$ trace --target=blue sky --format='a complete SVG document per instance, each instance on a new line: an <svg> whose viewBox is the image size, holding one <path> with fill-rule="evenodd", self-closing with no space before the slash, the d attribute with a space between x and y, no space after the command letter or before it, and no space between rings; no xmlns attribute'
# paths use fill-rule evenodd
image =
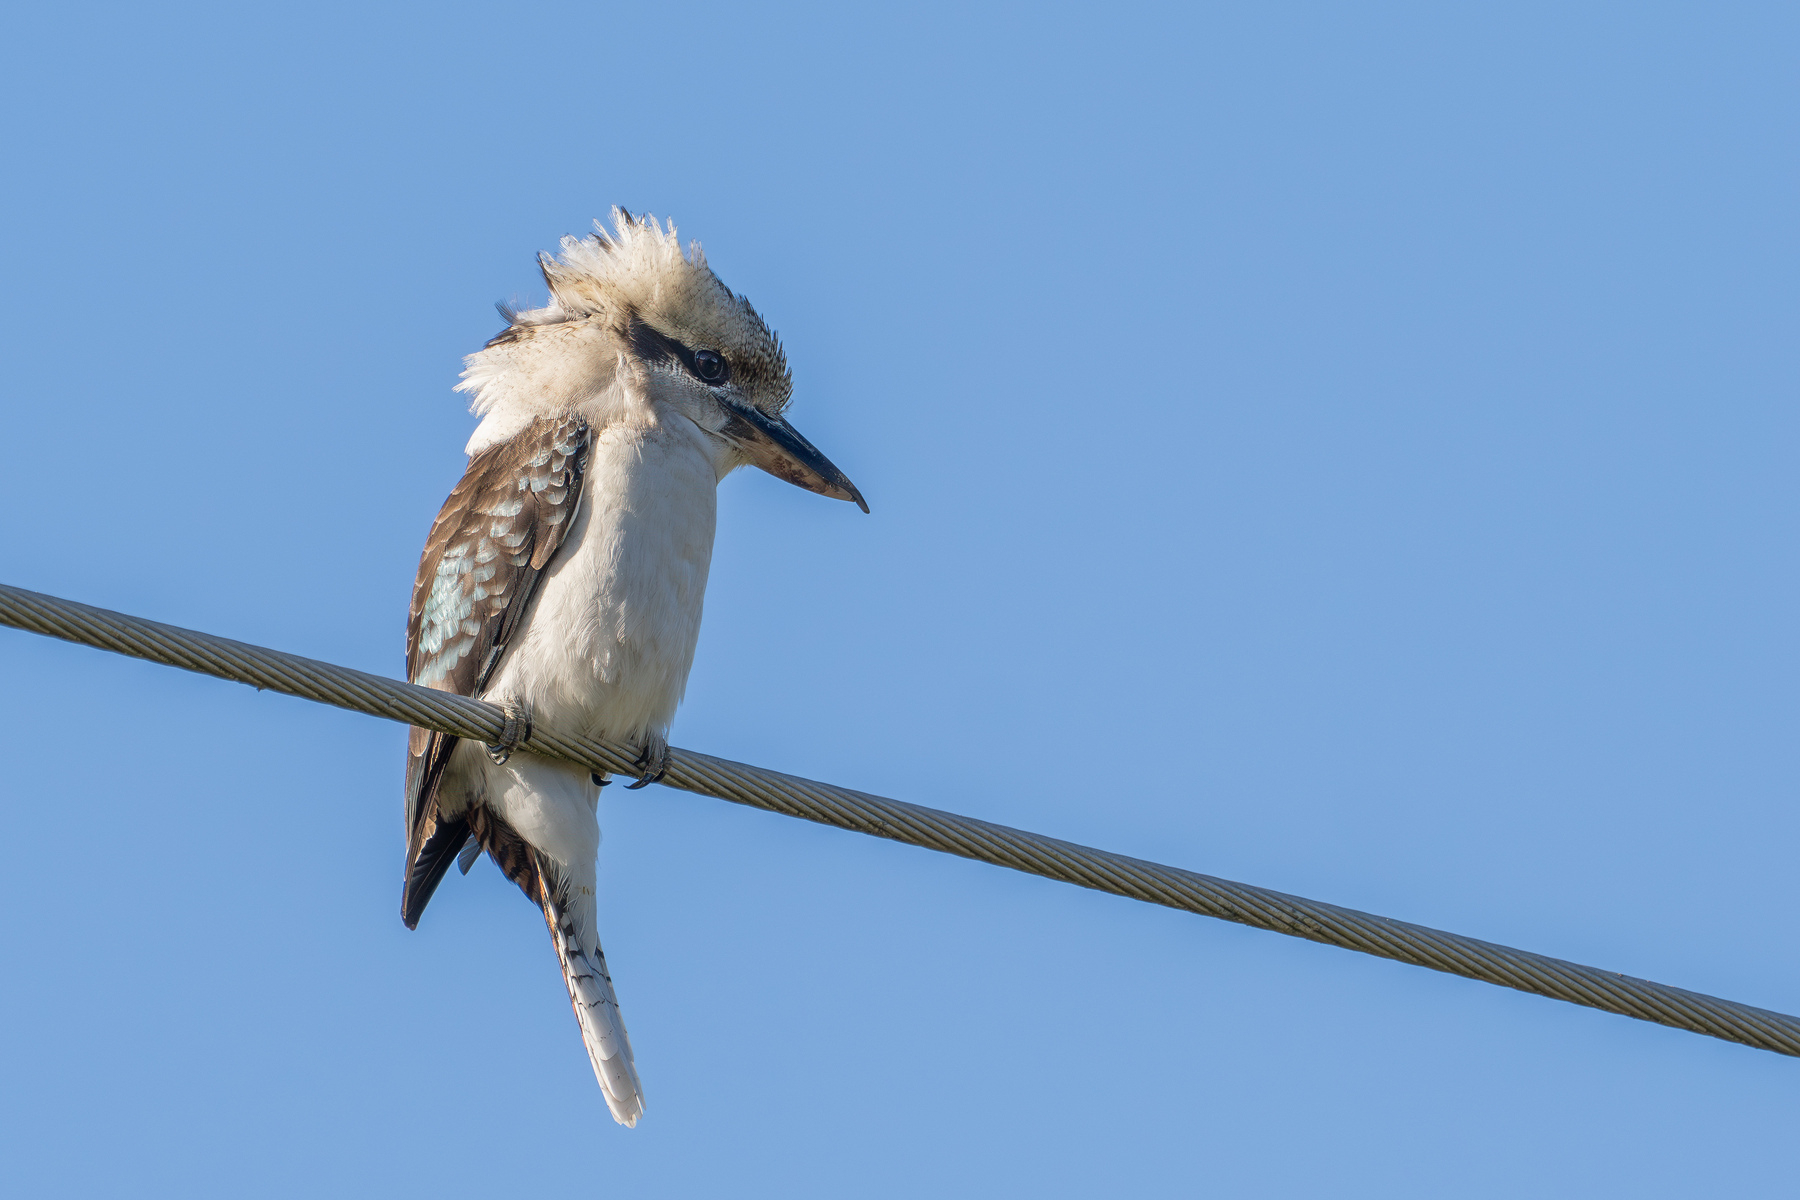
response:
<svg viewBox="0 0 1800 1200"><path fill-rule="evenodd" d="M11 12L0 50L8 186L0 194L6 582L397 675L407 593L428 522L458 474L471 420L451 388L461 357L497 329L493 301L542 296L531 255L617 204L672 216L783 334L796 373L795 423L863 488L872 516L747 472L726 481L706 623L675 743L1787 1011L1800 1011L1796 786L1796 95L1794 11L1782 5L839 7L318 5L291 8L43 6ZM1789 1187L1800 1064L1777 1056L668 791L607 791L602 926L650 1100L635 1132L606 1119L537 914L486 864L445 886L416 934L399 924L401 728L27 635L0 632L9 864L0 875L0 1173L30 1195L492 1195L497 1189L654 1196L1098 1195L1133 1190L1247 1196L1769 1195Z"/></svg>

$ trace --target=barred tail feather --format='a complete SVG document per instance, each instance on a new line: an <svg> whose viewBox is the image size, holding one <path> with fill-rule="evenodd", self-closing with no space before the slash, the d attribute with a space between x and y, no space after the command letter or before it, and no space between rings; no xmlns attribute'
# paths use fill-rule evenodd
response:
<svg viewBox="0 0 1800 1200"><path fill-rule="evenodd" d="M634 1064L634 1057L602 951L597 942L591 951L582 948L574 923L555 898L546 898L543 907L587 1052L611 1114L618 1123L633 1128L644 1111L643 1089Z"/></svg>

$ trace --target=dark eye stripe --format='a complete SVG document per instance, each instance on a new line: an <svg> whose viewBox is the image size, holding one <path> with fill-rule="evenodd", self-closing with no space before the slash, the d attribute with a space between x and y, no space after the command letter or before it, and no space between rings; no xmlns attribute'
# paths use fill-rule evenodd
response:
<svg viewBox="0 0 1800 1200"><path fill-rule="evenodd" d="M679 340L659 332L635 316L628 324L628 335L635 353L646 362L678 362L694 377L709 386L720 386L729 381L730 371L728 360L713 351L696 351ZM718 371L710 375L703 370L698 354L703 354L718 364Z"/></svg>

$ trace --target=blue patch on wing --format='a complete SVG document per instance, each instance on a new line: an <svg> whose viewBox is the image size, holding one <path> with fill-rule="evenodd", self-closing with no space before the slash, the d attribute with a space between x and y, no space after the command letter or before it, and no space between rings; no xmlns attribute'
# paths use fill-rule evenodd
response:
<svg viewBox="0 0 1800 1200"><path fill-rule="evenodd" d="M495 517L479 537L449 545L438 565L432 587L424 605L417 649L418 672L413 682L429 686L443 681L474 651L484 624L503 615L508 583L515 571L530 564L530 526L512 520L521 514L524 505L515 499L492 507L507 510L496 515L491 508L481 514ZM502 562L515 570L501 571Z"/></svg>
<svg viewBox="0 0 1800 1200"><path fill-rule="evenodd" d="M587 428L577 417L537 421L512 440L480 452L440 513L426 548L414 592L408 661L412 681L474 695L495 662L509 623L523 615L510 609L528 599L536 579L567 530L585 464Z"/></svg>

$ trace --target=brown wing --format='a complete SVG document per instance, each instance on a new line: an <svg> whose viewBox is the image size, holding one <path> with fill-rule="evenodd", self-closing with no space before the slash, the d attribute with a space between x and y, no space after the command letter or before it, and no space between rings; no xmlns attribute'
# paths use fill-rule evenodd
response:
<svg viewBox="0 0 1800 1200"><path fill-rule="evenodd" d="M590 433L584 421L574 417L536 419L514 437L477 452L439 513L425 545L413 591L408 625L407 672L412 682L464 695L478 695L492 676L522 619L544 570L571 527L586 464ZM407 864L402 901L402 919L412 929L469 834L466 819L440 820L437 791L456 738L415 727L411 730L406 786Z"/></svg>

